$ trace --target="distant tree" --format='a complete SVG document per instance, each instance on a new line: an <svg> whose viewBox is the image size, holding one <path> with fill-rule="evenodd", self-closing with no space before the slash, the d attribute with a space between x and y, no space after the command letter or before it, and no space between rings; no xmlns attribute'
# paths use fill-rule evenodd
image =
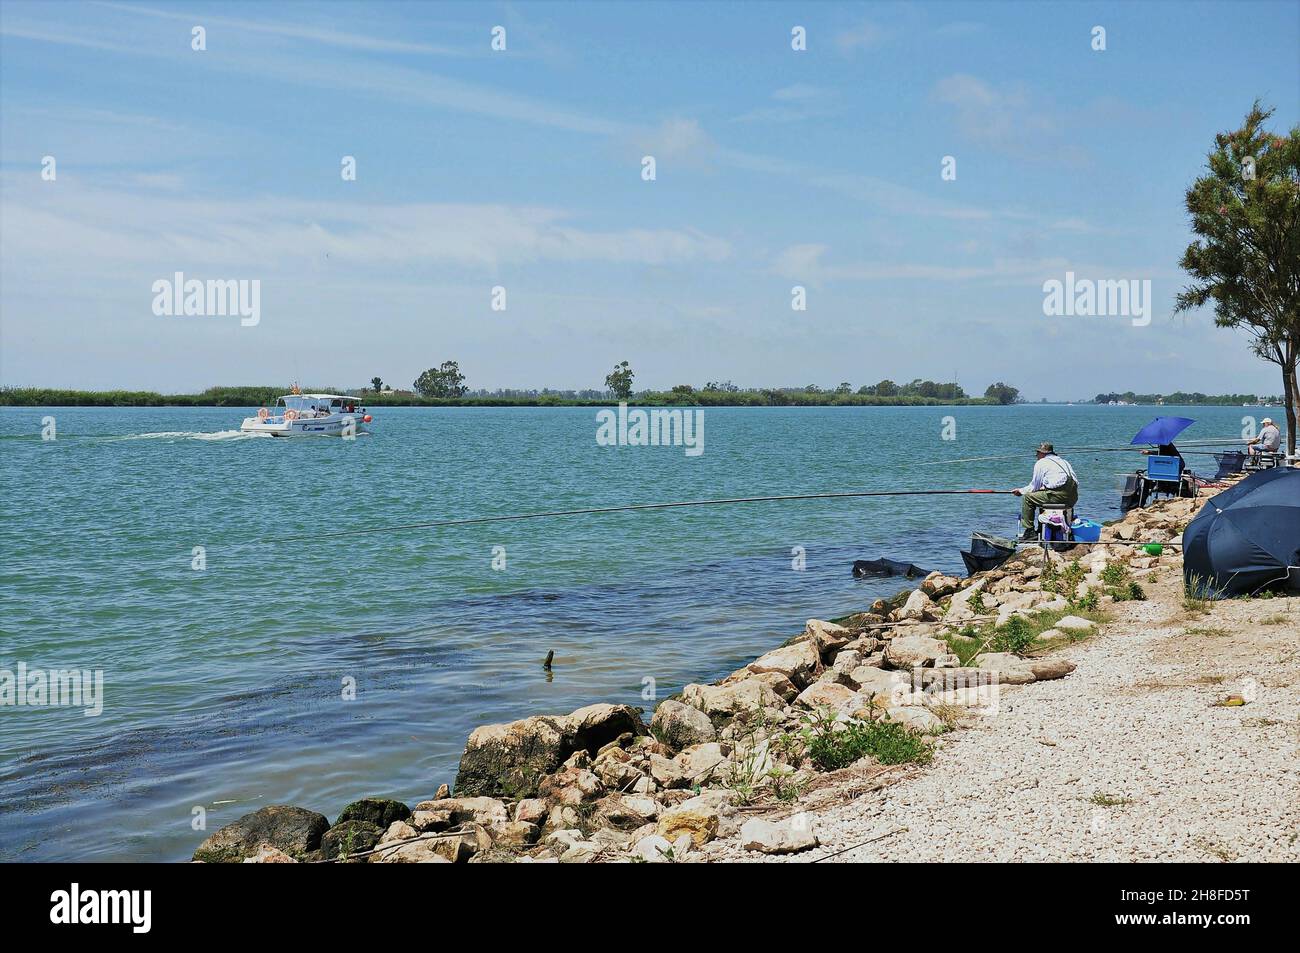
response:
<svg viewBox="0 0 1300 953"><path fill-rule="evenodd" d="M376 376L371 379L372 389L377 394L382 390L383 382L380 377Z"/></svg>
<svg viewBox="0 0 1300 953"><path fill-rule="evenodd" d="M985 398L991 399L1002 405L1011 405L1020 401L1020 393L1018 389L1002 382L998 382L989 386L984 393Z"/></svg>
<svg viewBox="0 0 1300 953"><path fill-rule="evenodd" d="M728 379L726 382L708 382L705 386L705 390L730 393L735 393L740 391L740 387Z"/></svg>
<svg viewBox="0 0 1300 953"><path fill-rule="evenodd" d="M804 392L810 394L818 394L822 393L822 389L817 384L809 384L804 388Z"/></svg>
<svg viewBox="0 0 1300 953"><path fill-rule="evenodd" d="M1192 283L1177 295L1175 314L1213 302L1216 326L1247 330L1252 339L1251 348L1258 357L1280 366L1288 431L1288 452L1295 453L1297 438L1297 400L1300 396L1297 369L1300 364L1300 124L1284 136L1263 128L1274 112L1255 102L1238 130L1218 134L1208 158L1208 173L1197 179L1186 192L1185 205L1198 238L1187 247L1179 264L1192 278Z"/></svg>
<svg viewBox="0 0 1300 953"><path fill-rule="evenodd" d="M847 395L852 393L851 383L847 382L841 382L836 389L836 393L839 394Z"/></svg>
<svg viewBox="0 0 1300 953"><path fill-rule="evenodd" d="M899 387L892 380L886 379L877 384L872 388L872 392L875 396L884 397L894 397L899 395Z"/></svg>
<svg viewBox="0 0 1300 953"><path fill-rule="evenodd" d="M615 366L614 370L605 378L605 384L618 400L624 401L630 398L632 392L634 373L630 367L628 361L625 360Z"/></svg>
<svg viewBox="0 0 1300 953"><path fill-rule="evenodd" d="M421 374L413 384L415 390L422 396L428 398L454 398L463 396L467 391L465 384L465 377L460 372L457 361L446 361L437 369L430 368Z"/></svg>

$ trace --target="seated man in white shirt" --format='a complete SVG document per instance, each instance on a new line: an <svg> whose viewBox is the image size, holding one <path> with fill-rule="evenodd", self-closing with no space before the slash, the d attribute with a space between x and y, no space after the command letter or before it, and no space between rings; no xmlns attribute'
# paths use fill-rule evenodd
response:
<svg viewBox="0 0 1300 953"><path fill-rule="evenodd" d="M1265 417L1261 422L1262 426L1258 437L1248 441L1247 452L1252 455L1264 452L1276 452L1280 449L1281 439L1280 430L1271 418Z"/></svg>
<svg viewBox="0 0 1300 953"><path fill-rule="evenodd" d="M1029 485L1011 490L1016 495L1023 497L1021 516L1022 533L1021 540L1025 541L1037 538L1035 523L1037 509L1045 504L1062 504L1073 506L1078 501L1078 484L1076 475L1069 463L1056 455L1052 444L1044 441L1036 450L1037 461Z"/></svg>

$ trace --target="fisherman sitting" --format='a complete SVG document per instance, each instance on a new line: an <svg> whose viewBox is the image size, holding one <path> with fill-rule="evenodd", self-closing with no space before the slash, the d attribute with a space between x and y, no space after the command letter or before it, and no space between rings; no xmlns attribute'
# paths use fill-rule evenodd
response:
<svg viewBox="0 0 1300 953"><path fill-rule="evenodd" d="M1256 438L1247 441L1247 452L1252 455L1264 453L1274 453L1278 452L1281 442L1280 430L1271 418L1265 417L1261 422L1262 426L1259 434Z"/></svg>
<svg viewBox="0 0 1300 953"><path fill-rule="evenodd" d="M1036 460L1030 484L1010 491L1023 497L1021 515L1022 534L1021 541L1036 539L1035 519L1037 509L1047 504L1061 504L1072 507L1078 500L1078 484L1076 475L1069 463L1055 454L1053 445L1049 442L1039 444L1036 453Z"/></svg>

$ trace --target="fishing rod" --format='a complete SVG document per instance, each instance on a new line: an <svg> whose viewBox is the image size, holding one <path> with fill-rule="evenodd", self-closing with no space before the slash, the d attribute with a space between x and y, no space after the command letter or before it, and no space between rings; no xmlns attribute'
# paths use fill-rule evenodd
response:
<svg viewBox="0 0 1300 953"><path fill-rule="evenodd" d="M859 491L754 497L662 502L539 512L410 523L339 531L332 533L294 536L267 540L271 543L279 543L365 535L417 529L434 528L572 516L644 510L767 502L878 497L963 495L1012 495L1013 491L988 489L932 489L917 490Z"/></svg>
<svg viewBox="0 0 1300 953"><path fill-rule="evenodd" d="M927 461L915 464L912 466L932 466L946 464L1014 459L1021 459L1029 456L1029 451L988 456ZM1079 453L1132 452L1145 452L1138 446L1117 448L1109 447L1063 447L1059 448L1062 452ZM1186 449L1179 452L1188 455L1216 455L1215 451ZM1183 444L1188 447L1207 446L1217 446L1217 444Z"/></svg>

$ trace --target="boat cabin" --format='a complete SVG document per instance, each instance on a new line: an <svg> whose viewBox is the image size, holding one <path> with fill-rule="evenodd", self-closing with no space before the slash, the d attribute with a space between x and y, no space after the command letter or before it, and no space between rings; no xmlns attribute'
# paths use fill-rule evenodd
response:
<svg viewBox="0 0 1300 953"><path fill-rule="evenodd" d="M294 410L299 417L325 417L335 414L353 414L362 412L357 398L343 395L317 394L290 394L277 398L275 416L282 416L286 410Z"/></svg>

